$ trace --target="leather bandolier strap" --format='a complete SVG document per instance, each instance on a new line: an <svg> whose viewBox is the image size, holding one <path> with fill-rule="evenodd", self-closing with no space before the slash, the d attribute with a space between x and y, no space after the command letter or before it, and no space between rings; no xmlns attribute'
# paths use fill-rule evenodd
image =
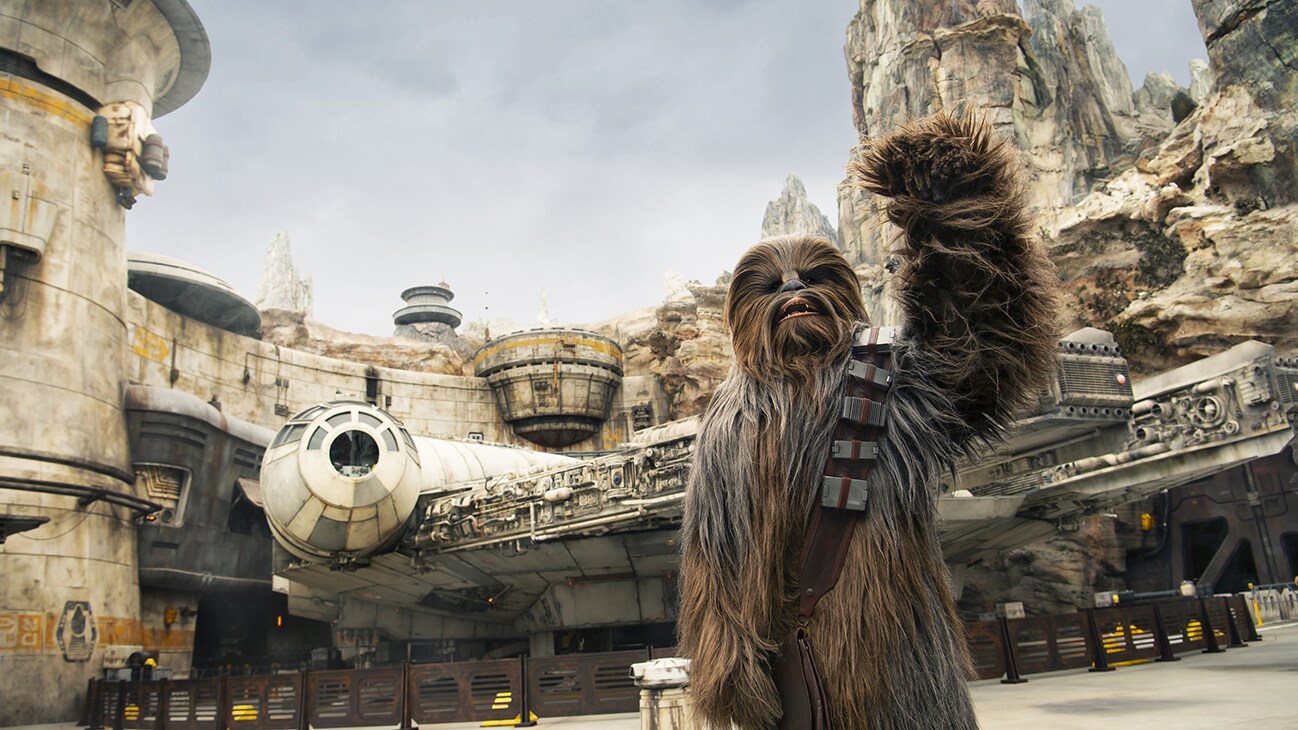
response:
<svg viewBox="0 0 1298 730"><path fill-rule="evenodd" d="M818 601L836 585L851 543L852 530L867 508L868 495L866 479L879 454L879 438L886 423L885 396L892 383L890 350L895 328L867 328L856 333L840 418L836 424L817 500L810 512L799 562L799 610L797 627L782 640L780 656L772 669L784 705L779 730L829 730L829 709L807 630L810 618Z"/></svg>

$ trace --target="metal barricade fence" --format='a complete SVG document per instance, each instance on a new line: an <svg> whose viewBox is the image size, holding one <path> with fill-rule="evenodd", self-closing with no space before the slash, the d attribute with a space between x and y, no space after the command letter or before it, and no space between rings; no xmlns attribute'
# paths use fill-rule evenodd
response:
<svg viewBox="0 0 1298 730"><path fill-rule="evenodd" d="M638 691L629 675L630 664L676 654L673 648L431 664L410 664L372 669L303 671L279 674L148 681L90 681L82 721L89 727L136 728L140 730L217 730L228 727L256 730L389 726L524 719L532 712L542 717L632 712L638 710ZM1175 654L1200 649L1208 653L1259 640L1250 603L1258 597L1238 595L1103 608L1051 616L967 622L965 630L977 678L1022 682L1022 675L1088 667L1101 672L1129 662L1175 660Z"/></svg>

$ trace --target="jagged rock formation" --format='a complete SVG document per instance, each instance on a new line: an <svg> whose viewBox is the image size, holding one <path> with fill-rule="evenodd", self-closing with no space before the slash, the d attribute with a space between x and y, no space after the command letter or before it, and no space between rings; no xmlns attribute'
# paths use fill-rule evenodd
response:
<svg viewBox="0 0 1298 730"><path fill-rule="evenodd" d="M260 310L278 309L305 313L308 317L312 312L312 282L309 277L301 278L292 258L290 239L287 232L281 231L267 245L266 262L256 290L254 305Z"/></svg>
<svg viewBox="0 0 1298 730"><path fill-rule="evenodd" d="M451 327L447 324L438 322L421 322L395 326L393 338L432 343L443 346L457 353L467 360L471 358L476 348L470 341L462 337Z"/></svg>
<svg viewBox="0 0 1298 730"><path fill-rule="evenodd" d="M692 282L685 285L686 294L669 295L658 308L638 311L589 327L622 343L627 375L658 375L669 400L668 419L678 419L702 414L713 392L729 371L733 357L730 341L723 323L723 309L727 285L719 284L710 286Z"/></svg>
<svg viewBox="0 0 1298 730"><path fill-rule="evenodd" d="M837 245L839 241L837 231L828 218L813 204L809 201L802 181L792 173L787 176L780 196L768 203L762 223L761 238L791 234L810 234L823 236Z"/></svg>
<svg viewBox="0 0 1298 730"><path fill-rule="evenodd" d="M1208 97L1212 90L1212 85L1210 69L1206 61L1196 58L1189 62L1191 81L1189 89L1189 95L1196 104L1202 104Z"/></svg>
<svg viewBox="0 0 1298 730"><path fill-rule="evenodd" d="M1040 225L1069 295L1068 317L1060 331L1093 325L1114 331L1137 372L1176 366L1253 336L1283 346L1298 342L1298 282L1282 262L1295 257L1295 101L1298 12L1293 3L1254 0L1196 0L1195 5L1212 66L1191 65L1194 89L1182 90L1162 74L1151 75L1134 95L1097 9L1076 10L1070 0L1024 0L1022 17L1010 1L995 0L922 1L864 0L848 31L846 51L858 130L868 139L900 121L966 100L977 104L1022 148ZM840 220L844 249L861 276L874 320L895 321L886 293L888 248L893 233L868 195L840 187ZM1186 116L1174 128L1174 109Z"/></svg>
<svg viewBox="0 0 1298 730"><path fill-rule="evenodd" d="M1147 73L1142 86L1134 93L1134 101L1135 109L1141 114L1154 116L1165 122L1169 131L1172 125L1171 107L1173 98L1182 90L1169 73L1165 71L1157 73Z"/></svg>
<svg viewBox="0 0 1298 730"><path fill-rule="evenodd" d="M398 337L379 337L340 331L310 319L303 312L280 309L262 310L261 332L263 341L297 350L369 365L416 371L454 375L473 375L472 360L461 351L466 348L472 354L474 342L466 342L465 348L453 347L443 343L415 340Z"/></svg>
<svg viewBox="0 0 1298 730"><path fill-rule="evenodd" d="M1113 331L1136 373L1160 372L1253 337L1292 351L1298 344L1298 187L1298 4L1281 0L1192 0L1210 61L1191 63L1191 89L1180 89L1163 74L1150 74L1135 94L1096 9L1076 10L1070 0L1023 0L1021 17L1010 0L864 0L848 31L846 54L854 92L854 118L864 139L880 134L900 121L968 100L979 106L1022 149L1040 232L1057 264L1067 297L1061 332L1088 325ZM1074 536L1062 534L968 571L965 606L985 610L1003 600L1022 600L1039 613L1089 604L1092 591L1120 587L1121 562L1100 516L1092 516ZM869 196L840 187L840 224L845 252L856 267L875 321L895 321L887 295L887 251L892 232Z"/></svg>
<svg viewBox="0 0 1298 730"><path fill-rule="evenodd" d="M849 28L845 50L853 93L854 122L863 139L876 136L904 121L964 102L974 102L1003 135L1014 138L1025 152L1025 163L1032 181L1031 204L1036 209L1056 209L1067 205L1130 158L1146 127L1136 109L1125 67L1118 61L1098 9L1075 10L1070 0L1025 0L1021 17L1013 0L970 0L906 2L895 0L863 0ZM839 192L841 234L845 253L859 272L873 320L884 323L897 320L884 286L889 278L887 256L894 233L870 195L842 185Z"/></svg>
<svg viewBox="0 0 1298 730"><path fill-rule="evenodd" d="M1070 297L1071 324L1083 322L1114 330L1135 370L1154 371L1177 366L1252 337L1289 350L1298 345L1298 275L1288 263L1298 258L1298 168L1295 161L1298 121L1295 73L1279 61L1274 48L1298 49L1298 10L1290 3L1225 3L1202 0L1195 4L1212 62L1213 89L1165 139L1072 206L1043 216L1043 229Z"/></svg>
<svg viewBox="0 0 1298 730"><path fill-rule="evenodd" d="M972 567L967 573L964 591L959 603L962 610L970 614L993 612L995 604L1020 600L1034 616L1073 612L1076 608L1092 606L1094 593L1106 590L1120 590L1126 587L1122 577L1126 569L1126 553L1115 534L1115 520L1110 516L1094 515L1085 519L1075 532L1057 534L1028 546L1010 550L985 563Z"/></svg>

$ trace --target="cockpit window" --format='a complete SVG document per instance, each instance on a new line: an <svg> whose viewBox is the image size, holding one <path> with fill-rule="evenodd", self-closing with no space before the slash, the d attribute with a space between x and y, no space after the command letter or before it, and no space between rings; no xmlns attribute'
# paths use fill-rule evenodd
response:
<svg viewBox="0 0 1298 730"><path fill-rule="evenodd" d="M278 434L271 448L284 444L293 443L300 440L308 424L295 424L281 430Z"/></svg>
<svg viewBox="0 0 1298 730"><path fill-rule="evenodd" d="M378 462L379 450L377 442L366 432L356 429L340 432L334 439L329 448L330 461L336 471L344 477L355 478L367 476Z"/></svg>

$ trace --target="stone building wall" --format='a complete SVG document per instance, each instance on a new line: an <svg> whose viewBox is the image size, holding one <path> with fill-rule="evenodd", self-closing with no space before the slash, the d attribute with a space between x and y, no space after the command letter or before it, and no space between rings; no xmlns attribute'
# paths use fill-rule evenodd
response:
<svg viewBox="0 0 1298 730"><path fill-rule="evenodd" d="M201 85L209 60L206 38L186 3L44 1L0 4L0 49L6 62L0 75L0 186L5 198L0 244L6 247L0 317L0 507L6 516L48 518L46 524L6 539L0 553L0 726L66 721L76 716L89 677L143 644L151 627L142 620L132 511L93 499L95 493L130 498L135 493L122 406L128 335L125 315L126 293L125 212L104 172L104 155L91 147L91 124L101 104L130 101L146 120L182 104Z"/></svg>

